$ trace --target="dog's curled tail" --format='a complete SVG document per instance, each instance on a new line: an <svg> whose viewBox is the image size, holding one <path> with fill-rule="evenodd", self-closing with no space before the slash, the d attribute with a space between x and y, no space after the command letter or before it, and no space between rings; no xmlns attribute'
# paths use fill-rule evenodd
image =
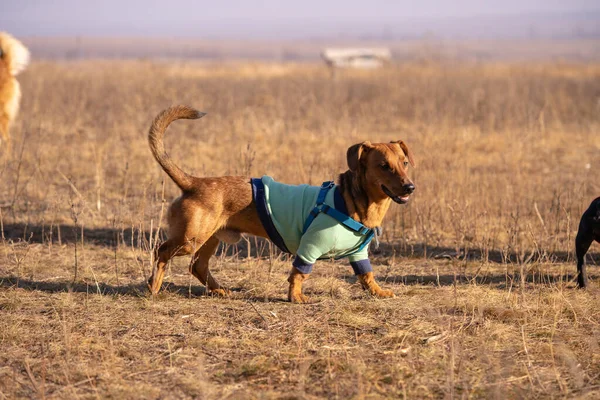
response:
<svg viewBox="0 0 600 400"><path fill-rule="evenodd" d="M0 57L4 58L8 67L9 73L13 76L15 76L25 69L29 62L30 58L29 50L18 40L6 32L0 32Z"/></svg>
<svg viewBox="0 0 600 400"><path fill-rule="evenodd" d="M154 157L168 175L179 187L183 191L189 191L193 186L193 177L185 172L174 163L166 152L164 147L163 138L165 131L170 123L178 119L197 119L203 117L205 114L190 107L182 105L178 105L163 110L154 120L150 128L148 138L150 147Z"/></svg>

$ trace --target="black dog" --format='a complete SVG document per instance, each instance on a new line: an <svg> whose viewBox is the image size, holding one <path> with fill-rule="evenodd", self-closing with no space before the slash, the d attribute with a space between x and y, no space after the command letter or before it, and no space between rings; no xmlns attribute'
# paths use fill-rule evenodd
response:
<svg viewBox="0 0 600 400"><path fill-rule="evenodd" d="M594 200L583 214L579 226L579 228L575 243L576 243L576 253L578 262L577 266L578 272L578 286L581 288L585 288L587 284L587 276L585 268L585 255L594 240L600 243L600 197Z"/></svg>

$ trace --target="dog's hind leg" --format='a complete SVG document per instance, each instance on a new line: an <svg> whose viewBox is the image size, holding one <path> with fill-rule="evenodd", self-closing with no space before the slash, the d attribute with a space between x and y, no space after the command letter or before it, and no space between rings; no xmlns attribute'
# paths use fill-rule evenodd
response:
<svg viewBox="0 0 600 400"><path fill-rule="evenodd" d="M197 250L194 256L195 260L191 266L190 271L201 283L207 287L209 293L224 296L229 294L228 290L220 285L210 272L209 267L209 260L215 252L218 246L219 240L214 234L205 242L199 250Z"/></svg>
<svg viewBox="0 0 600 400"><path fill-rule="evenodd" d="M192 247L189 243L182 245L177 245L175 241L172 240L168 240L162 244L156 251L156 267L148 281L148 286L152 294L155 295L160 291L167 263L172 257L190 254L193 252Z"/></svg>

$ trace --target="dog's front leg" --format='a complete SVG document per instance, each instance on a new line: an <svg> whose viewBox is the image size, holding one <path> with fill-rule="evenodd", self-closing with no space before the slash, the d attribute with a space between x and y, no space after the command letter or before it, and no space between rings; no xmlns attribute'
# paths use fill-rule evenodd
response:
<svg viewBox="0 0 600 400"><path fill-rule="evenodd" d="M381 298L391 298L395 297L394 293L390 290L386 290L382 289L377 283L374 278L373 272L368 272L364 274L358 275L358 278L362 286L366 290L368 290L371 295Z"/></svg>
<svg viewBox="0 0 600 400"><path fill-rule="evenodd" d="M289 285L288 300L293 303L307 303L310 299L302 293L302 285L303 281L307 279L310 274L306 274L302 273L294 267L293 268L288 279Z"/></svg>
<svg viewBox="0 0 600 400"><path fill-rule="evenodd" d="M576 237L576 245L577 267L578 274L577 275L577 282L578 288L586 288L587 284L587 277L585 261L585 256L588 250L592 243L593 239L593 234L580 226L578 233Z"/></svg>

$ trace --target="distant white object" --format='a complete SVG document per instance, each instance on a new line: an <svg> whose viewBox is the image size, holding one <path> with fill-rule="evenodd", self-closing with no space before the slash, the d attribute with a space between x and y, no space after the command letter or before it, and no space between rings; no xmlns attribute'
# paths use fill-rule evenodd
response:
<svg viewBox="0 0 600 400"><path fill-rule="evenodd" d="M364 69L379 68L391 60L391 51L387 48L330 48L324 50L321 54L322 57L330 67L347 68L360 68Z"/></svg>

